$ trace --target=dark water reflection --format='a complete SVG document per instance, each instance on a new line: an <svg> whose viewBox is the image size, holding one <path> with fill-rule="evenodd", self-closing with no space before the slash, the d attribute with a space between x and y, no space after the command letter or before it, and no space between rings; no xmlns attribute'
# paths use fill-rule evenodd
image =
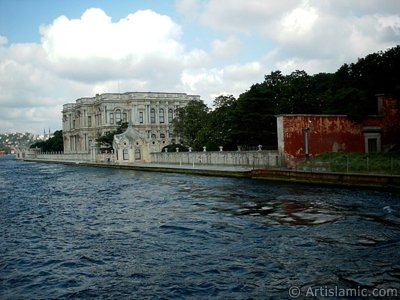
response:
<svg viewBox="0 0 400 300"><path fill-rule="evenodd" d="M177 299L182 298L205 299L214 297L224 299L246 299L287 298L290 285L304 288L326 286L380 288L400 288L400 196L386 192L343 189L174 174L151 173L20 162L3 158L0 162L0 299L29 298L35 299L48 298Z"/></svg>

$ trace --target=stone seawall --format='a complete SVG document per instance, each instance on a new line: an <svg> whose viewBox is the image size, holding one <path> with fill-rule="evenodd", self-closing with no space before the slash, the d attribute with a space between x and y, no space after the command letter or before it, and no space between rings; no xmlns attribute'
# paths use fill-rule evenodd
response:
<svg viewBox="0 0 400 300"><path fill-rule="evenodd" d="M90 162L91 158L90 154L88 153L74 153L68 154L60 153L51 153L46 154L37 154L34 158L38 160L57 161L62 161L81 162Z"/></svg>
<svg viewBox="0 0 400 300"><path fill-rule="evenodd" d="M151 162L159 164L168 164L191 165L210 165L233 166L242 166L256 168L260 168L281 167L281 160L277 151L214 151L210 152L171 152L151 153Z"/></svg>
<svg viewBox="0 0 400 300"><path fill-rule="evenodd" d="M321 172L313 172L293 170L287 170L261 169L251 170L251 177L257 179L277 180L306 183L321 184L343 185L348 186L390 188L400 190L400 176L394 175L367 174L351 173Z"/></svg>
<svg viewBox="0 0 400 300"><path fill-rule="evenodd" d="M134 164L98 163L70 161L65 160L61 161L41 159L25 159L28 161L46 163L60 163L64 164L94 167L111 168L140 171L193 174L211 176L234 177L256 179L270 181L294 182L321 185L330 185L352 187L361 187L387 189L400 191L400 176L390 175L362 174L353 174L318 172L320 173L283 169L255 169L236 166L196 165L194 167L190 165L168 164L150 164L152 163Z"/></svg>

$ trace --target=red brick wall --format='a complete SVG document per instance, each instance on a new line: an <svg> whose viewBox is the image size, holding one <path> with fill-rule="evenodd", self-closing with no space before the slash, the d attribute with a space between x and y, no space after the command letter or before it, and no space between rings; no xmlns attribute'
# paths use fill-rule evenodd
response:
<svg viewBox="0 0 400 300"><path fill-rule="evenodd" d="M395 99L380 97L382 112L382 116L372 116L361 122L353 122L343 115L286 115L278 116L278 128L281 132L277 134L282 140L278 142L285 157L289 164L301 160L305 160L305 152L304 129L309 128L308 134L309 154L311 156L326 152L340 151L349 152L365 152L363 127L369 127L374 126L382 128L381 139L382 145L393 144L399 144L400 134L400 117L398 105Z"/></svg>

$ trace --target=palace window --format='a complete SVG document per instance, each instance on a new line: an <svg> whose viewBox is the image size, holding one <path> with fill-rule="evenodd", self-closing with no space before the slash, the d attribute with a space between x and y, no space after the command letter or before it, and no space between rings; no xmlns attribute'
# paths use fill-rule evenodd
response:
<svg viewBox="0 0 400 300"><path fill-rule="evenodd" d="M170 109L168 111L168 123L172 123L173 117L173 111L174 110Z"/></svg>
<svg viewBox="0 0 400 300"><path fill-rule="evenodd" d="M150 114L150 120L153 125L155 122L155 110L156 109L152 108Z"/></svg>
<svg viewBox="0 0 400 300"><path fill-rule="evenodd" d="M121 110L117 109L115 112L115 122L118 123L121 121Z"/></svg>
<svg viewBox="0 0 400 300"><path fill-rule="evenodd" d="M162 139L165 138L165 134L163 133L161 133L160 135L160 139L161 137Z"/></svg>
<svg viewBox="0 0 400 300"><path fill-rule="evenodd" d="M127 122L127 113L124 113L122 114L123 118L122 116L123 122Z"/></svg>
<svg viewBox="0 0 400 300"><path fill-rule="evenodd" d="M160 109L159 112L159 123L164 123L164 109Z"/></svg>
<svg viewBox="0 0 400 300"><path fill-rule="evenodd" d="M114 113L111 112L110 115L110 124L114 124Z"/></svg>
<svg viewBox="0 0 400 300"><path fill-rule="evenodd" d="M139 112L139 123L142 124L144 123L144 113L143 112Z"/></svg>
<svg viewBox="0 0 400 300"><path fill-rule="evenodd" d="M92 120L91 116L88 116L88 127L91 127L92 125Z"/></svg>

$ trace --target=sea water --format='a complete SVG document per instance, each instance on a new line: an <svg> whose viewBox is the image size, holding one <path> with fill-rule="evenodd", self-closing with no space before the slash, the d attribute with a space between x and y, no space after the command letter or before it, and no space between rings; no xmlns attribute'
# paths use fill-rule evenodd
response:
<svg viewBox="0 0 400 300"><path fill-rule="evenodd" d="M3 157L0 162L0 299L7 299L97 298L106 299L249 299L288 298L292 296L314 296L309 292L339 291L346 289L388 292L400 288L400 195L392 192L257 181L242 179L135 171L25 162Z"/></svg>

